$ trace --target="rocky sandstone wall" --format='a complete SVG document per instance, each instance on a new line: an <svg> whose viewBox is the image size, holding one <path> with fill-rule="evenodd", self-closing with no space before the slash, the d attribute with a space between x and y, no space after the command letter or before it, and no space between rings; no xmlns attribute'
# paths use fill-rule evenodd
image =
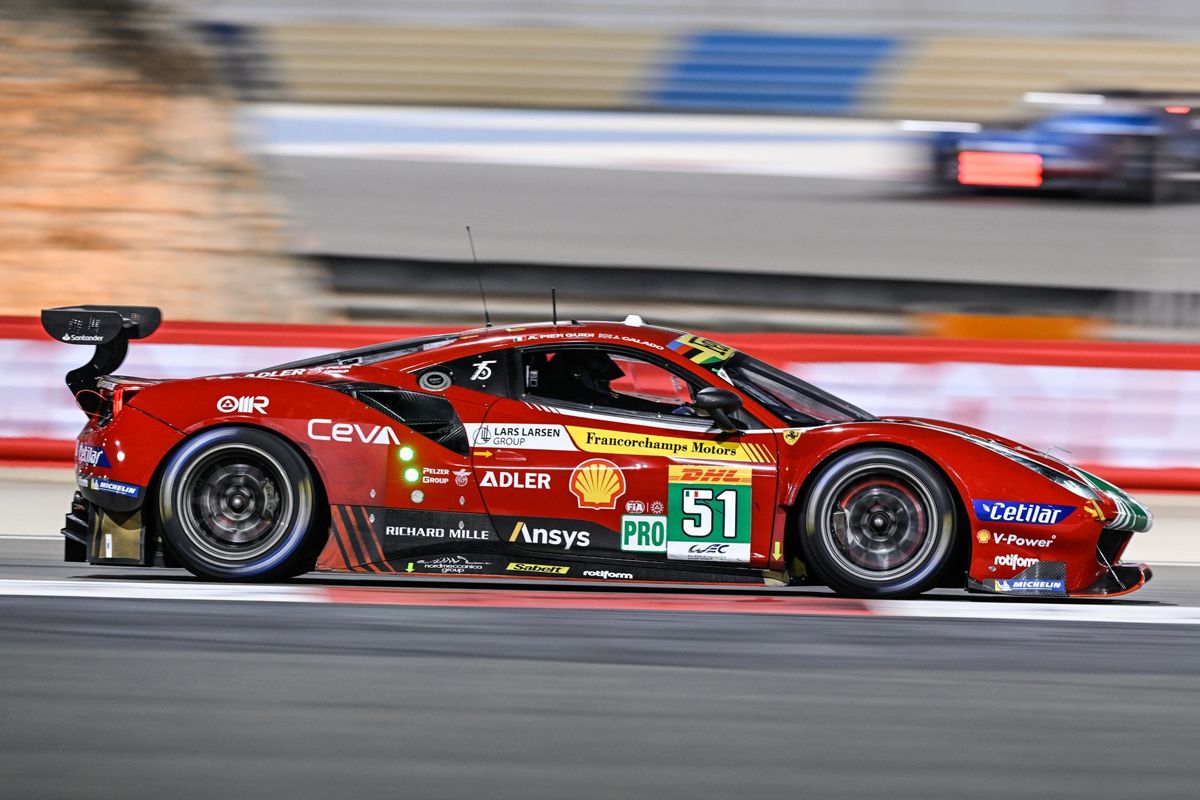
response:
<svg viewBox="0 0 1200 800"><path fill-rule="evenodd" d="M182 38L172 39L170 19L137 11L116 20L125 27L114 33L112 4L97 19L72 7L85 4L48 2L0 12L0 314L30 314L45 306L91 302L159 305L168 319L312 321L313 294L320 289L310 266L286 255L286 229L280 208L266 193L256 166L237 147L229 98L208 76L203 55Z"/></svg>

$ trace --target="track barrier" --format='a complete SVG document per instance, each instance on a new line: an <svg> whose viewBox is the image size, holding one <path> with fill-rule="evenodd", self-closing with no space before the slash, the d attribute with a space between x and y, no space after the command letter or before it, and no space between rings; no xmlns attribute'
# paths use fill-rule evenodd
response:
<svg viewBox="0 0 1200 800"><path fill-rule="evenodd" d="M1200 491L1200 347L1191 345L1063 341L1037 341L756 333L712 335L719 340L758 356L877 414L939 418L970 425L1019 440L1086 467L1119 484L1134 489ZM323 352L437 332L444 328L282 325L166 321L152 339L132 346L122 374L174 378L254 371ZM36 318L0 316L0 461L11 463L68 463L73 456L72 440L85 421L62 378L81 362L81 350L48 339Z"/></svg>

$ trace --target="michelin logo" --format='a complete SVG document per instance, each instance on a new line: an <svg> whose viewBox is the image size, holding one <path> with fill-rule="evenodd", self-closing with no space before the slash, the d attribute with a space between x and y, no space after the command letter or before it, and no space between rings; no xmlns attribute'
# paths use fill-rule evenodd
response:
<svg viewBox="0 0 1200 800"><path fill-rule="evenodd" d="M1054 592L1061 593L1065 592L1065 582L1061 580L1023 579L1012 579L995 581L995 591L1000 593L1017 592Z"/></svg>
<svg viewBox="0 0 1200 800"><path fill-rule="evenodd" d="M1071 506L992 500L974 500L973 504L976 517L982 521L1018 523L1038 525L1049 525L1058 524L1075 511L1077 507Z"/></svg>
<svg viewBox="0 0 1200 800"><path fill-rule="evenodd" d="M91 480L91 488L94 490L122 496L132 498L137 498L140 493L141 487L103 478L96 478Z"/></svg>

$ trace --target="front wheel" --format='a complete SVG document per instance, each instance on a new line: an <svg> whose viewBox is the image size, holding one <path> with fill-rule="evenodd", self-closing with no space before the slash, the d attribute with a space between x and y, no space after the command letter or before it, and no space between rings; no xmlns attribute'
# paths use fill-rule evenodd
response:
<svg viewBox="0 0 1200 800"><path fill-rule="evenodd" d="M810 565L831 588L846 595L881 598L914 596L931 588L952 556L954 535L955 505L945 481L925 460L904 451L882 448L856 450L836 458L820 473L808 497L803 527L804 551Z"/></svg>
<svg viewBox="0 0 1200 800"><path fill-rule="evenodd" d="M307 464L291 446L271 433L254 428L226 427L204 431L188 440L168 458L159 486L157 507L165 546L188 570L199 577L229 580L270 580L290 577L312 569L319 530L313 477Z"/></svg>

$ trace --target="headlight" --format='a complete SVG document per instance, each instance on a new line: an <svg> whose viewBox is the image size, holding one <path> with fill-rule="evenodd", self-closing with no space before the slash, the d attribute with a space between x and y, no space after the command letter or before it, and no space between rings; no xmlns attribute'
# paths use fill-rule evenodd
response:
<svg viewBox="0 0 1200 800"><path fill-rule="evenodd" d="M1021 456L1014 453L1007 456L1080 497L1089 500L1097 500L1100 496L1083 482L1063 473Z"/></svg>

